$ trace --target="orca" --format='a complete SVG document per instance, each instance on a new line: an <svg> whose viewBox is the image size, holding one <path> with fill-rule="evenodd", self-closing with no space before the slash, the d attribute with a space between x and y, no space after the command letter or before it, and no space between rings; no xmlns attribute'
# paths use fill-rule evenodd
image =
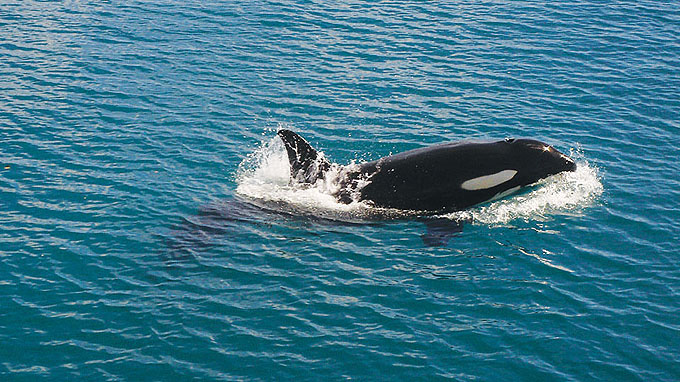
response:
<svg viewBox="0 0 680 382"><path fill-rule="evenodd" d="M276 133L283 141L289 161L292 181L304 185L311 185L324 178L332 168L336 169L333 181L338 185L334 195L341 203L364 202L374 207L413 211L428 215L435 215L464 210L476 205L509 195L544 178L564 172L575 171L576 165L573 160L550 145L537 140L508 138L494 141L463 141L439 144L400 153L356 165L341 166L333 164L315 150L304 138L287 129L281 129Z"/></svg>

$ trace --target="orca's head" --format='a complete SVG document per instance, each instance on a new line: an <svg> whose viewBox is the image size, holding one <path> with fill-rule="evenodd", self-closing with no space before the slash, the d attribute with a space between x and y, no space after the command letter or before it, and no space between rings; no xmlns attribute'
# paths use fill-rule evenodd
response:
<svg viewBox="0 0 680 382"><path fill-rule="evenodd" d="M576 163L566 155L560 152L553 147L545 143L536 140L528 139L517 139L509 138L504 140L504 144L509 145L519 167L518 175L522 180L522 184L526 185L534 183L543 178L563 172L576 170Z"/></svg>

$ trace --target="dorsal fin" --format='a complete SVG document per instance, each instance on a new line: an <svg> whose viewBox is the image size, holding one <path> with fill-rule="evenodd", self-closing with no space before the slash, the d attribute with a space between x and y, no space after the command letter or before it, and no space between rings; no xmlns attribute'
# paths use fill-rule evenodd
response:
<svg viewBox="0 0 680 382"><path fill-rule="evenodd" d="M330 167L330 162L318 154L316 150L304 139L297 134L289 130L281 129L277 133L283 142L287 152L291 169L291 177L301 183L315 183Z"/></svg>

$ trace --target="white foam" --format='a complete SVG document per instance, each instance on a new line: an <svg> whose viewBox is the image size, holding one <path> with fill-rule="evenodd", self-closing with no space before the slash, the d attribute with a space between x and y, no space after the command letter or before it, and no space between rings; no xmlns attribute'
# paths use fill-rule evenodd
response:
<svg viewBox="0 0 680 382"><path fill-rule="evenodd" d="M343 166L333 165L324 178L320 179L313 185L294 183L290 183L290 168L286 150L280 138L274 137L268 142L263 143L261 147L250 155L240 164L236 179L238 185L236 191L239 195L246 197L260 206L285 212L297 214L308 214L328 218L342 220L356 220L369 215L373 209L364 203L354 202L347 204L341 203L332 195L340 189L337 181L340 177L340 173L353 165Z"/></svg>
<svg viewBox="0 0 680 382"><path fill-rule="evenodd" d="M290 182L290 169L287 155L284 145L278 137L274 137L246 158L241 164L237 173L237 193L242 196L261 206L289 213L319 216L324 218L351 221L380 217L387 218L413 215L413 211L402 211L372 208L368 204L356 201L349 204L339 203L333 195L339 189L338 181L342 172L355 165L341 166L333 165L325 177L312 185L306 185ZM477 224L498 225L510 224L513 220L545 220L553 215L577 213L594 201L603 191L597 168L589 164L581 153L569 154L577 159L577 171L564 173L542 180L528 192L510 196L464 211L443 215L448 218L471 220Z"/></svg>
<svg viewBox="0 0 680 382"><path fill-rule="evenodd" d="M565 172L542 180L528 192L507 197L466 211L449 214L446 216L455 219L472 218L473 222L490 225L506 225L515 220L533 221L540 220L545 220L555 215L566 214L578 214L586 207L593 203L603 192L603 188L597 168L591 165L580 152L573 152L569 155L577 161L577 170L573 172Z"/></svg>

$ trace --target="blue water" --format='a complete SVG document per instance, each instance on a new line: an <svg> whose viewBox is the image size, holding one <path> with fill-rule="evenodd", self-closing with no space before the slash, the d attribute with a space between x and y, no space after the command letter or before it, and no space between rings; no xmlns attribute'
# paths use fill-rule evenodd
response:
<svg viewBox="0 0 680 382"><path fill-rule="evenodd" d="M680 18L677 2L635 1L524 2L468 1L443 4L436 2L186 2L178 0L79 2L5 1L0 4L0 380L170 381L175 380L526 380L675 381L680 379ZM423 245L424 224L415 220L347 220L354 213L330 201L322 191L289 188L274 133L280 126L299 132L335 162L349 164L435 143L474 138L529 137L545 141L577 158L579 172L547 181L523 193L467 211L475 219L443 248ZM263 199L284 207L266 211L253 206Z"/></svg>

